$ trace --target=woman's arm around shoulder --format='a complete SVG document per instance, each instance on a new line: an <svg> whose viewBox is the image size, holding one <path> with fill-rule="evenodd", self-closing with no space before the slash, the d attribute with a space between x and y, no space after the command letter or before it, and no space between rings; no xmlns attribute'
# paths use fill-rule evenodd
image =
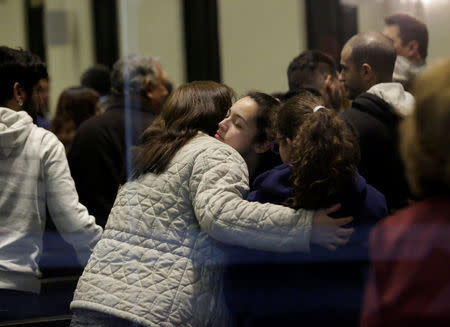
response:
<svg viewBox="0 0 450 327"><path fill-rule="evenodd" d="M203 152L195 159L190 184L191 197L196 216L202 229L218 240L227 243L260 249L276 251L308 251L309 247L312 221L314 211L302 210L296 211L286 207L270 204L263 204L242 200L248 191L248 173L246 163L236 151L227 145L214 140L214 144L207 146Z"/></svg>

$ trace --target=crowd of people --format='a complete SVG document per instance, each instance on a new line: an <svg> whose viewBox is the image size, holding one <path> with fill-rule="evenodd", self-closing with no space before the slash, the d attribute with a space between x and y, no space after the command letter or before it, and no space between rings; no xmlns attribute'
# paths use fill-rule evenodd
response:
<svg viewBox="0 0 450 327"><path fill-rule="evenodd" d="M119 59L111 69L97 64L81 75L80 84L63 90L53 120L47 121L49 77L44 62L28 51L0 46L0 220L0 321L16 321L40 316L40 262L47 219L51 219L62 238L72 246L81 265L85 266L73 296L71 326L295 326L299 325L398 326L446 326L450 324L449 261L450 183L450 139L446 133L450 122L450 57L426 68L428 37L425 24L410 15L398 14L386 18L383 33L374 31L356 34L343 45L339 65L331 56L318 50L307 50L294 57L287 67L288 91L272 95L253 90L238 99L232 87L213 81L195 81L173 88L161 64L155 57L134 55Z"/></svg>

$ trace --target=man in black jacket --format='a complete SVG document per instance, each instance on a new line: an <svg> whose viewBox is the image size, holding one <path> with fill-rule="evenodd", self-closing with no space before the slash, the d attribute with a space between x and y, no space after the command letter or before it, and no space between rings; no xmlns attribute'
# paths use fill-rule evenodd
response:
<svg viewBox="0 0 450 327"><path fill-rule="evenodd" d="M360 174L364 176L368 183L372 185L385 195L389 210L395 210L407 205L408 189L404 175L404 171L398 149L398 125L401 119L413 111L414 101L412 95L405 91L400 83L392 83L392 75L396 58L396 52L391 40L379 32L369 32L355 35L346 43L341 53L341 71L339 76L345 87L348 97L353 100L351 108L344 111L341 115L348 123L358 138L361 152L361 161L359 167Z"/></svg>
<svg viewBox="0 0 450 327"><path fill-rule="evenodd" d="M131 147L138 144L140 135L151 124L158 113L167 95L167 91L163 83L163 76L160 64L157 60L151 57L130 56L118 61L114 66L111 76L111 97L105 105L106 111L102 115L96 116L84 122L79 129L68 154L68 158L71 171L80 198L80 202L88 208L90 214L95 216L98 224L104 227L113 204L120 184L123 183L131 170Z"/></svg>

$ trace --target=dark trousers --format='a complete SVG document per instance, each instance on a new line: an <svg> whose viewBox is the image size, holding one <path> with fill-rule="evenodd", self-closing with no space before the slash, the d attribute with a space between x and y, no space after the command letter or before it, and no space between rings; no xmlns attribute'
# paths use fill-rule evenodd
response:
<svg viewBox="0 0 450 327"><path fill-rule="evenodd" d="M37 294L21 291L12 290L4 289L0 289L0 321L16 320L36 317L40 315L41 310L40 306L39 295Z"/></svg>

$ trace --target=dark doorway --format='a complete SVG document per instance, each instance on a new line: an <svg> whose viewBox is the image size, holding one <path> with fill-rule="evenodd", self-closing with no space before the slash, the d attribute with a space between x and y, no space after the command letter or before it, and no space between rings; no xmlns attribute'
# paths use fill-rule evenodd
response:
<svg viewBox="0 0 450 327"><path fill-rule="evenodd" d="M344 44L350 37L358 32L357 19L357 9L355 6L341 5L339 0L306 0L307 27L308 43L308 48L321 50L329 54L339 63L340 52Z"/></svg>
<svg viewBox="0 0 450 327"><path fill-rule="evenodd" d="M187 76L187 81L202 80L213 80L219 82L221 81L221 72L219 50L217 0L184 0L184 30Z"/></svg>
<svg viewBox="0 0 450 327"><path fill-rule="evenodd" d="M44 0L27 0L25 4L26 8L26 19L27 41L28 50L39 56L45 63L46 61L45 41L44 36Z"/></svg>
<svg viewBox="0 0 450 327"><path fill-rule="evenodd" d="M119 56L118 37L117 6L116 1L106 0L91 0L93 18L95 55L96 63L103 64L111 68L113 64L117 61Z"/></svg>

